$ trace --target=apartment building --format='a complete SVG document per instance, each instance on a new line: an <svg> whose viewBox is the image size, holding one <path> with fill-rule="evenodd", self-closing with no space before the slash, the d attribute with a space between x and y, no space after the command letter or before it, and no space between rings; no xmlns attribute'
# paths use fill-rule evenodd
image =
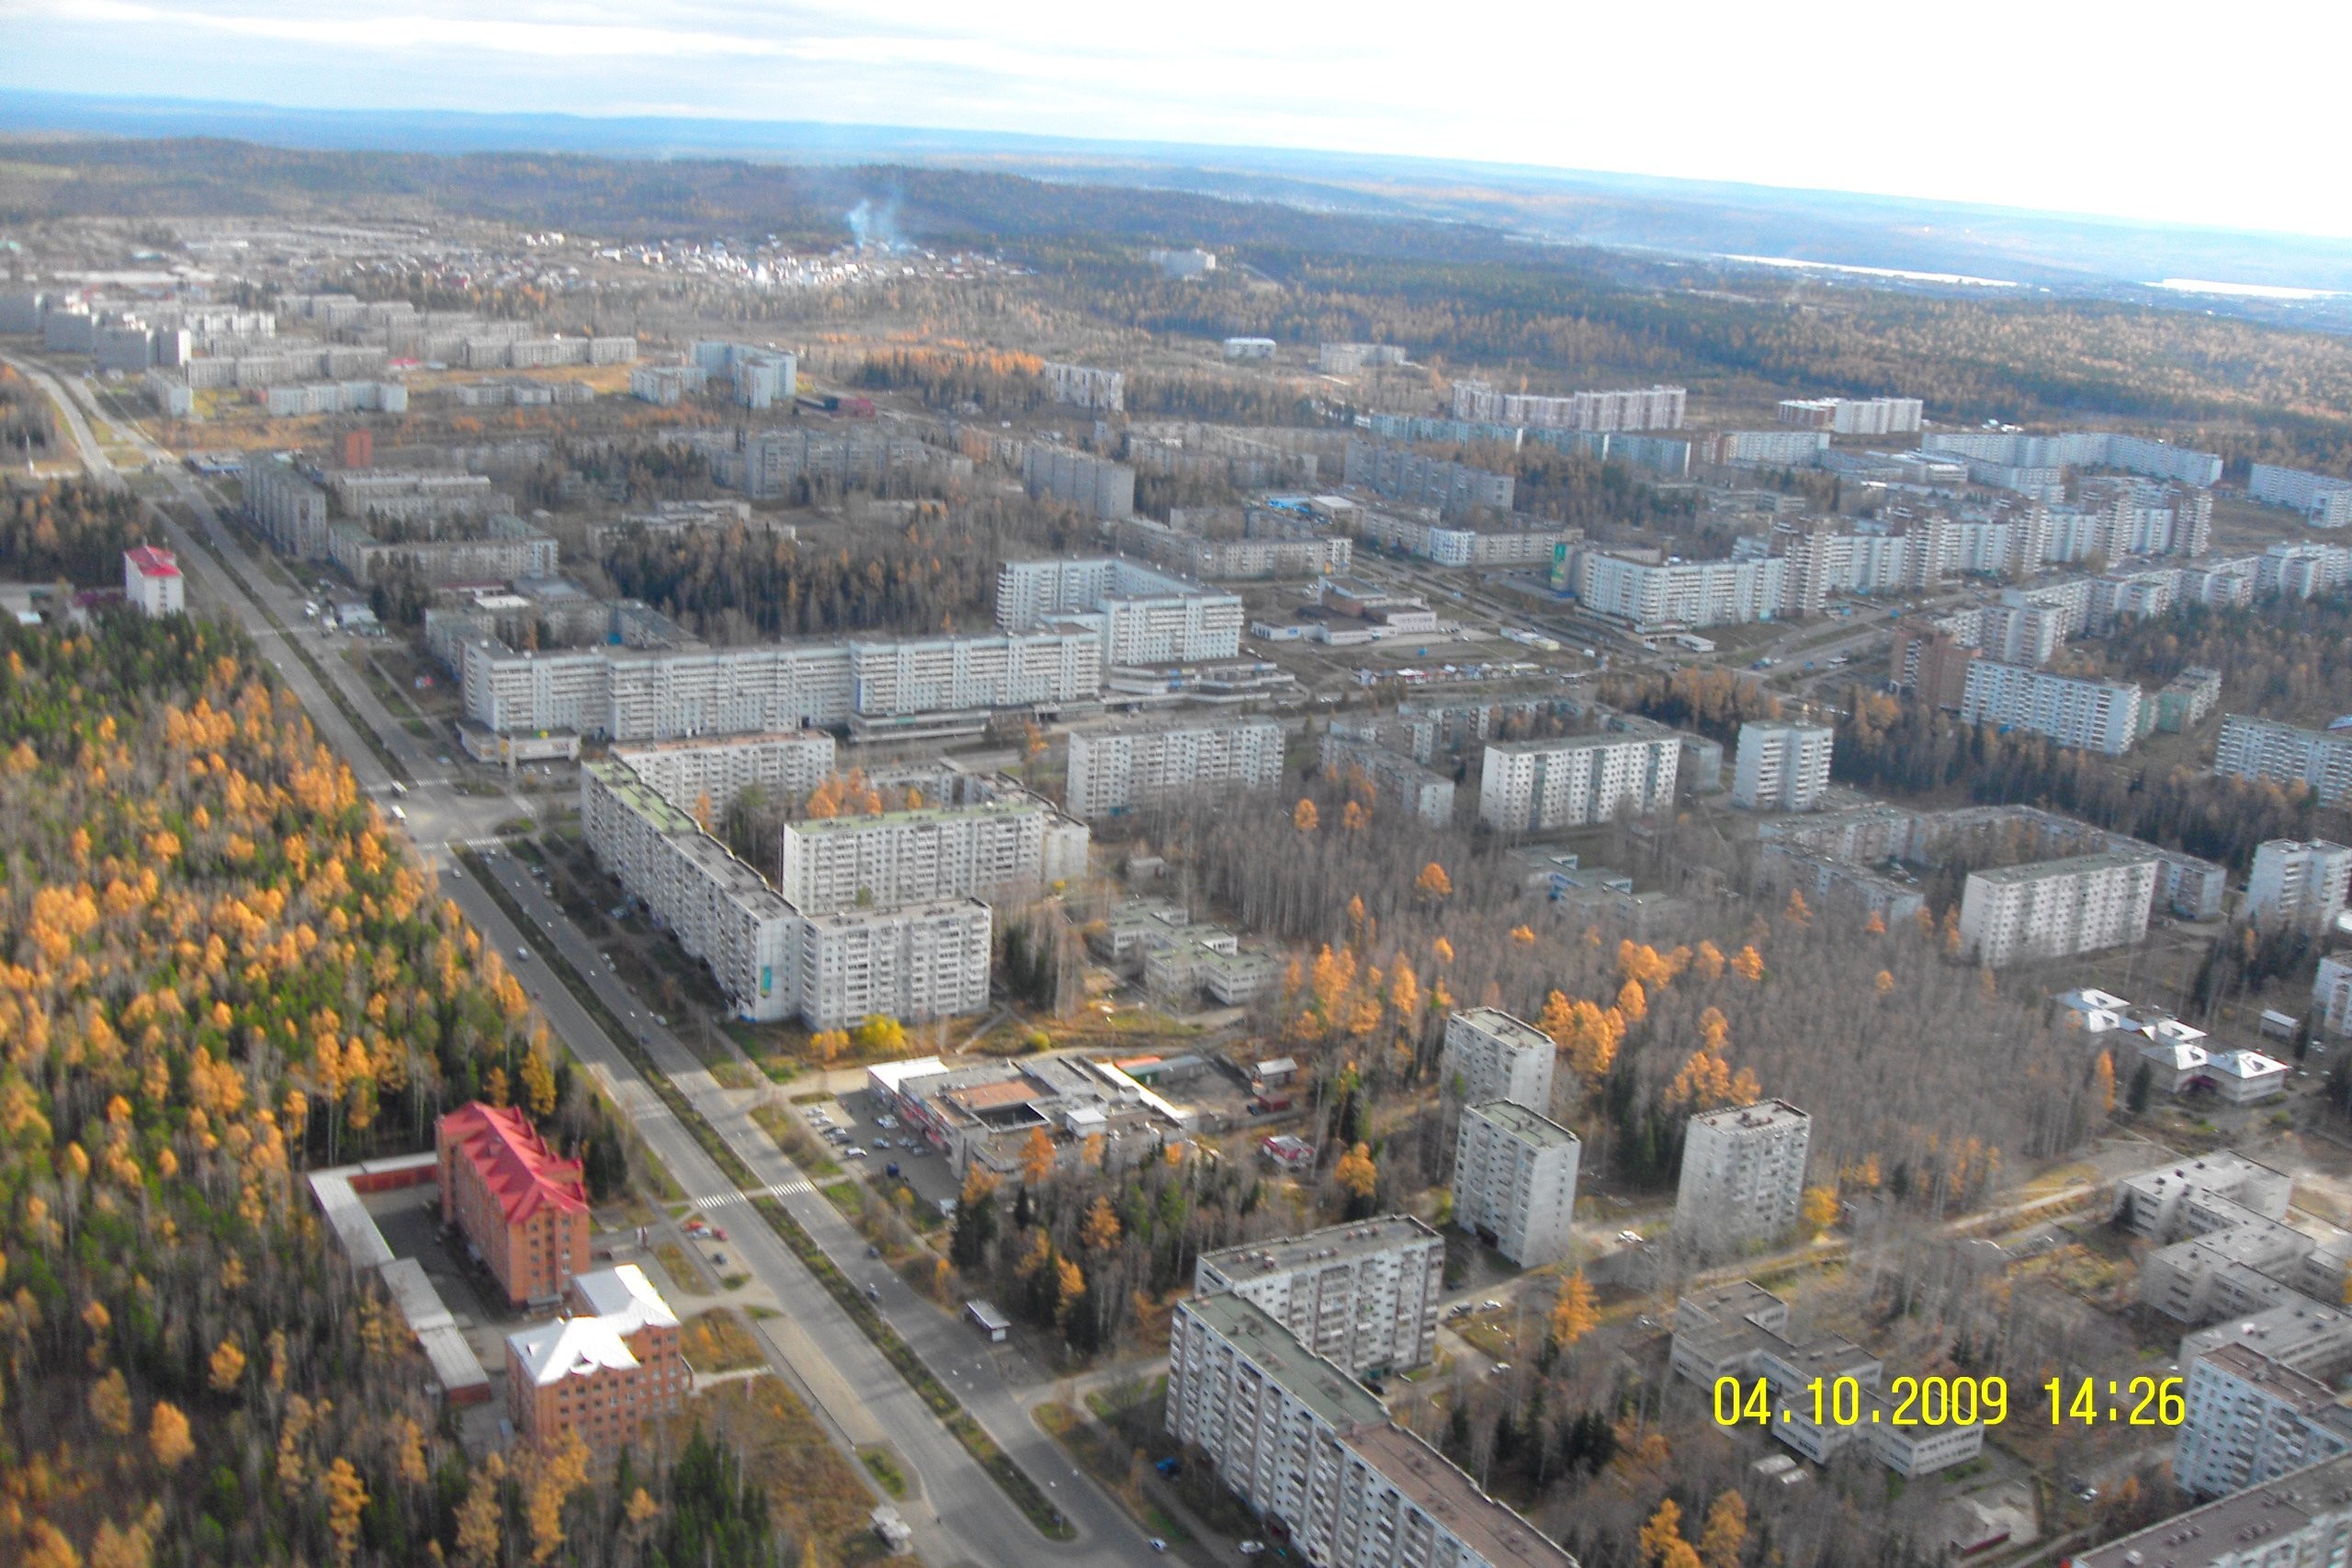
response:
<svg viewBox="0 0 2352 1568"><path fill-rule="evenodd" d="M723 378L732 385L734 401L746 408L766 409L780 401L788 403L797 392L797 356L792 353L744 344L718 341L703 341L693 344L689 358L708 377Z"/></svg>
<svg viewBox="0 0 2352 1568"><path fill-rule="evenodd" d="M974 898L948 898L888 909L843 909L796 918L793 969L798 987L797 1009L805 1023L813 1030L852 1028L872 1015L913 1022L986 1010L988 1004L993 914L989 906Z"/></svg>
<svg viewBox="0 0 2352 1568"><path fill-rule="evenodd" d="M326 481L339 509L348 516L382 522L412 522L447 518L481 518L514 512L512 495L499 491L486 476L458 472L384 470L372 468L332 473Z"/></svg>
<svg viewBox="0 0 2352 1568"><path fill-rule="evenodd" d="M2186 1418L2177 1436L2173 1466L2175 1483L2192 1494L2213 1497L2256 1486L2318 1461L2352 1451L2352 1412L2341 1407L2328 1384L2275 1361L2249 1344L2224 1344L2189 1367L2185 1390Z"/></svg>
<svg viewBox="0 0 2352 1568"><path fill-rule="evenodd" d="M2022 961L2072 955L2139 942L2144 937L2160 870L2155 857L2130 852L2109 852L1972 873L1964 886L1959 928L1964 949L1975 962L1994 969Z"/></svg>
<svg viewBox="0 0 2352 1568"><path fill-rule="evenodd" d="M1674 1232L1677 1243L1701 1257L1723 1256L1767 1243L1795 1226L1800 1214L1810 1140L1810 1115L1778 1100L1693 1116L1690 1121L1675 1213Z"/></svg>
<svg viewBox="0 0 2352 1568"><path fill-rule="evenodd" d="M142 544L123 554L125 600L151 617L180 613L185 610L185 581L173 550Z"/></svg>
<svg viewBox="0 0 2352 1568"><path fill-rule="evenodd" d="M843 816L792 821L784 829L777 886L797 909L813 914L851 908L874 908L960 897L1000 899L1033 897L1048 884L1084 871L1088 829L1034 797L1018 796L964 806L929 807L870 816Z"/></svg>
<svg viewBox="0 0 2352 1568"><path fill-rule="evenodd" d="M1000 567L996 601L996 624L1007 632L1023 632L1073 619L1099 629L1106 666L1142 665L1233 658L1238 656L1245 613L1239 597L1124 559L1098 558L1008 562Z"/></svg>
<svg viewBox="0 0 2352 1568"><path fill-rule="evenodd" d="M1532 528L1477 528L1447 525L1420 517L1402 517L1383 512L1364 511L1356 521L1363 544L1448 567L1547 566L1562 547L1581 541L1582 531Z"/></svg>
<svg viewBox="0 0 2352 1568"><path fill-rule="evenodd" d="M1917 398L1881 397L1871 399L1831 398L1781 400L1778 406L1779 423L1805 429L1828 431L1834 434L1878 435L1917 433L1923 425L1924 401Z"/></svg>
<svg viewBox="0 0 2352 1568"><path fill-rule="evenodd" d="M2260 593L2278 593L2300 600L2352 583L2352 548L2326 544L2281 541L2271 546L2254 562L2255 588Z"/></svg>
<svg viewBox="0 0 2352 1568"><path fill-rule="evenodd" d="M1072 507L1096 519L1119 520L1133 515L1136 472L1132 467L1049 443L1033 441L1025 444L1021 459L1023 482L1037 494Z"/></svg>
<svg viewBox="0 0 2352 1568"><path fill-rule="evenodd" d="M1068 746L1066 808L1080 821L1125 812L1157 799L1191 789L1210 788L1232 791L1268 787L1281 782L1285 740L1281 726L1271 717L1206 722L1159 721L1148 724L1125 724L1071 731Z"/></svg>
<svg viewBox="0 0 2352 1568"><path fill-rule="evenodd" d="M1610 733L1498 743L1487 746L1481 760L1479 814L1481 823L1500 832L1530 831L1609 821L1623 814L1644 815L1671 807L1681 750L1676 737Z"/></svg>
<svg viewBox="0 0 2352 1568"><path fill-rule="evenodd" d="M1661 384L1645 389L1580 391L1562 397L1501 392L1487 381L1466 380L1455 383L1452 411L1456 420L1542 429L1616 432L1680 429L1683 425L1687 408L1687 389Z"/></svg>
<svg viewBox="0 0 2352 1568"><path fill-rule="evenodd" d="M1041 372L1054 402L1099 412L1124 412L1125 374L1116 371L1051 361L1043 363Z"/></svg>
<svg viewBox="0 0 2352 1568"><path fill-rule="evenodd" d="M1345 456L1344 482L1394 501L1431 507L1447 517L1482 509L1497 513L1510 512L1516 484L1513 476L1430 457L1405 446L1351 439Z"/></svg>
<svg viewBox="0 0 2352 1568"><path fill-rule="evenodd" d="M1344 733L1337 720L1321 741L1321 766L1326 776L1342 779L1358 773L1373 785L1374 802L1395 805L1413 817L1436 826L1450 826L1454 815L1455 781L1382 746L1370 739Z"/></svg>
<svg viewBox="0 0 2352 1568"><path fill-rule="evenodd" d="M1780 600L1774 607L1779 615L1804 618L1821 615L1833 597L1847 594L1880 594L1903 591L1912 581L1911 541L1907 536L1879 533L1840 533L1825 525L1791 528L1784 525L1776 528L1769 546L1785 564L1781 574Z"/></svg>
<svg viewBox="0 0 2352 1568"><path fill-rule="evenodd" d="M307 560L322 560L327 557L329 520L327 493L293 468L265 460L247 464L242 479L244 513L278 552Z"/></svg>
<svg viewBox="0 0 2352 1568"><path fill-rule="evenodd" d="M1734 806L1748 809L1797 812L1818 810L1828 785L1835 732L1827 726L1783 721L1743 723L1739 729L1732 798Z"/></svg>
<svg viewBox="0 0 2352 1568"><path fill-rule="evenodd" d="M693 1370L681 1352L681 1322L638 1265L628 1264L573 1277L566 1292L566 1315L531 1325L506 1337L509 1404L518 1434L528 1443L551 1443L575 1431L592 1450L607 1451L634 1438L643 1422L678 1412L691 1389Z"/></svg>
<svg viewBox="0 0 2352 1568"><path fill-rule="evenodd" d="M2320 1024L2329 1033L2335 1035L2352 1034L2352 953L2322 957L2319 964L2312 994L2313 1004Z"/></svg>
<svg viewBox="0 0 2352 1568"><path fill-rule="evenodd" d="M1453 1190L1454 1222L1524 1268L1539 1267L1566 1258L1569 1249L1580 1158L1580 1142L1573 1133L1525 1106L1505 1100L1465 1106L1458 1131Z"/></svg>
<svg viewBox="0 0 2352 1568"><path fill-rule="evenodd" d="M588 1270L591 1219L580 1162L559 1159L521 1109L474 1102L440 1116L435 1133L443 1222L455 1227L514 1304L556 1298L573 1278Z"/></svg>
<svg viewBox="0 0 2352 1568"><path fill-rule="evenodd" d="M2072 1568L2301 1568L2307 1564L2333 1564L2352 1556L2352 1456L2339 1455L2177 1514L2136 1532L2071 1556Z"/></svg>
<svg viewBox="0 0 2352 1568"><path fill-rule="evenodd" d="M366 527L353 523L333 525L328 534L328 557L360 585L370 585L392 575L408 574L427 584L497 582L554 575L559 569L560 542L518 517L500 513L488 518L479 530L458 536L387 542L379 540Z"/></svg>
<svg viewBox="0 0 2352 1568"><path fill-rule="evenodd" d="M1995 433L1930 434L1922 437L1921 451L2019 468L2110 468L2208 490L2221 479L2224 463L2218 455L2177 447L2164 442L2114 433L2081 432L2049 435Z"/></svg>
<svg viewBox="0 0 2352 1568"><path fill-rule="evenodd" d="M1099 695L1103 676L1099 633L1074 628L1009 636L836 643L787 643L728 649L602 647L535 655L489 641L466 644L461 672L467 716L498 733L566 728L623 741L786 731L811 726L849 727L854 739L888 729L890 721L972 717L976 728L990 709L1050 709Z"/></svg>
<svg viewBox="0 0 2352 1568"><path fill-rule="evenodd" d="M1182 1443L1202 1451L1225 1483L1255 1512L1275 1524L1306 1562L1358 1568L1576 1568L1574 1560L1514 1512L1480 1492L1469 1478L1420 1439L1389 1423L1381 1401L1340 1368L1308 1351L1265 1313L1232 1294L1180 1303L1172 1323L1165 1429Z"/></svg>
<svg viewBox="0 0 2352 1568"><path fill-rule="evenodd" d="M818 788L835 771L836 747L831 733L810 728L778 733L713 739L692 738L667 741L613 746L610 759L623 764L670 804L716 826L738 798L755 788L775 802L797 800Z"/></svg>
<svg viewBox="0 0 2352 1568"><path fill-rule="evenodd" d="M892 474L933 468L951 471L968 460L915 439L873 427L845 428L811 423L795 428L695 433L686 442L707 456L714 482L757 500L797 497L804 485L814 491L880 488Z"/></svg>
<svg viewBox="0 0 2352 1568"><path fill-rule="evenodd" d="M1448 1014L1441 1081L1463 1105L1509 1101L1543 1112L1550 1109L1558 1046L1543 1031L1500 1010L1486 1007Z"/></svg>
<svg viewBox="0 0 2352 1568"><path fill-rule="evenodd" d="M2203 719L2218 704L2222 687L2221 671L2201 666L2184 669L2154 694L2154 728L2177 733L2188 730Z"/></svg>
<svg viewBox="0 0 2352 1568"><path fill-rule="evenodd" d="M1284 1238L1254 1242L1201 1254L1195 1263L1194 1303L1228 1292L1261 1309L1311 1354L1335 1364L1351 1376L1408 1370L1431 1361L1443 1283L1444 1243L1438 1234L1409 1215L1391 1214Z"/></svg>
<svg viewBox="0 0 2352 1568"><path fill-rule="evenodd" d="M2251 500L2293 509L2305 513L2314 526L2331 528L2352 526L2352 482L2341 478L2257 462L2250 467L2247 493Z"/></svg>
<svg viewBox="0 0 2352 1568"><path fill-rule="evenodd" d="M1575 592L1586 609L1645 633L1773 620L1784 600L1787 561L1779 556L1740 560L1650 562L1589 548L1577 555Z"/></svg>
<svg viewBox="0 0 2352 1568"><path fill-rule="evenodd" d="M1238 539L1212 539L1146 518L1129 516L1116 523L1115 544L1196 579L1221 580L1304 579L1347 574L1353 564L1353 540L1346 536L1283 532L1255 533Z"/></svg>
<svg viewBox="0 0 2352 1568"><path fill-rule="evenodd" d="M2245 715L2226 715L2223 720L2217 748L2215 771L2231 777L2309 786L2322 804L2334 805L2352 800L2352 729L2315 731Z"/></svg>
<svg viewBox="0 0 2352 1568"><path fill-rule="evenodd" d="M1700 460L1735 467L1816 467L1830 448L1831 437L1826 431L1773 430L1724 431L1699 438Z"/></svg>
<svg viewBox="0 0 2352 1568"><path fill-rule="evenodd" d="M2274 839L2258 845L2252 865L2246 899L2247 914L2259 925L2326 930L2346 908L2348 890L2352 890L2352 848L2324 840L2304 841Z"/></svg>
<svg viewBox="0 0 2352 1568"><path fill-rule="evenodd" d="M2137 685L2060 674L1986 659L1973 661L1967 669L1960 711L1962 721L2018 728L2048 736L2060 745L2120 756L2136 743L2142 734L2143 693Z"/></svg>

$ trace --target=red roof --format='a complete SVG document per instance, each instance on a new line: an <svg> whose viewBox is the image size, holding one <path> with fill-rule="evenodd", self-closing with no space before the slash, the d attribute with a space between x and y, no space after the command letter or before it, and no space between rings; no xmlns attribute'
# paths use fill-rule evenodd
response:
<svg viewBox="0 0 2352 1568"><path fill-rule="evenodd" d="M441 1147L455 1145L498 1199L508 1224L522 1224L548 1204L564 1212L587 1213L581 1163L558 1159L519 1108L497 1108L476 1101L441 1117L436 1134Z"/></svg>
<svg viewBox="0 0 2352 1568"><path fill-rule="evenodd" d="M177 577L179 573L174 552L155 547L141 545L126 553L126 559L141 576L153 578Z"/></svg>

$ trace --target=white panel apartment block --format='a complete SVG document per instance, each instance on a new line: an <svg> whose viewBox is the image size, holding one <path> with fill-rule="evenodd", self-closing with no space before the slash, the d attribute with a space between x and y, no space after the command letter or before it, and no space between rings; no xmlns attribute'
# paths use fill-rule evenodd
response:
<svg viewBox="0 0 2352 1568"><path fill-rule="evenodd" d="M1971 873L1964 886L1959 927L1964 951L1982 965L1997 968L2020 960L2065 956L2135 942L2144 937L2162 864L2152 855L2113 852Z"/></svg>
<svg viewBox="0 0 2352 1568"><path fill-rule="evenodd" d="M1409 1215L1387 1215L1287 1238L1256 1242L1199 1255L1193 1289L1196 1299L1232 1291L1267 1312L1310 1350L1355 1375L1376 1370L1402 1371L1431 1360L1442 1285L1444 1245L1439 1235Z"/></svg>
<svg viewBox="0 0 2352 1568"><path fill-rule="evenodd" d="M1795 1225L1800 1215L1810 1137L1810 1115L1781 1100L1767 1100L1749 1107L1727 1109L1693 1117L1689 1124L1675 1213L1674 1232L1678 1244L1701 1256L1718 1256L1769 1242Z"/></svg>
<svg viewBox="0 0 2352 1568"><path fill-rule="evenodd" d="M1458 1132L1453 1188L1453 1223L1490 1242L1506 1258L1529 1269L1557 1261L1569 1252L1580 1157L1580 1142L1572 1132L1527 1108L1506 1100L1465 1107Z"/></svg>
<svg viewBox="0 0 2352 1568"><path fill-rule="evenodd" d="M1743 723L1739 730L1732 799L1735 806L1749 809L1802 812L1818 809L1829 781L1835 732L1829 727L1781 721Z"/></svg>
<svg viewBox="0 0 2352 1568"><path fill-rule="evenodd" d="M1285 739L1281 726L1270 717L1208 723L1166 722L1073 730L1069 739L1066 805L1070 815L1082 820L1122 812L1157 798L1195 788L1219 788L1230 791L1272 786L1281 780Z"/></svg>
<svg viewBox="0 0 2352 1568"><path fill-rule="evenodd" d="M1499 743L1486 748L1481 763L1479 814L1481 823L1501 831L1527 831L1609 821L1626 812L1642 815L1671 807L1679 761L1679 740L1673 736L1636 736L1614 733Z"/></svg>
<svg viewBox="0 0 2352 1568"><path fill-rule="evenodd" d="M991 911L987 904L965 897L885 910L851 909L800 917L796 969L801 981L800 1015L812 1030L849 1028L876 1014L911 1022L987 1010L991 951Z"/></svg>
<svg viewBox="0 0 2352 1568"><path fill-rule="evenodd" d="M1968 666L1960 717L1966 723L1991 723L2022 728L2044 735L2064 746L2120 756L2139 740L2143 693L2134 684L2062 675L2020 665L1979 659Z"/></svg>
<svg viewBox="0 0 2352 1568"><path fill-rule="evenodd" d="M691 814L706 800L715 825L741 795L756 788L777 803L798 799L818 788L834 772L836 746L830 732L811 728L779 734L614 746L610 753L672 804Z"/></svg>
<svg viewBox="0 0 2352 1568"><path fill-rule="evenodd" d="M949 897L1015 898L1034 896L1045 886L1046 831L1060 816L1040 800L1018 797L963 807L924 807L874 816L844 816L792 822L784 829L778 888L797 908L811 914L852 908L888 908Z"/></svg>
<svg viewBox="0 0 2352 1568"><path fill-rule="evenodd" d="M2257 923L2312 929L2326 929L2344 912L2352 885L2352 848L2324 840L2306 841L2274 840L2258 845L2250 873L2246 906L2249 914Z"/></svg>
<svg viewBox="0 0 2352 1568"><path fill-rule="evenodd" d="M1543 1031L1498 1009L1480 1008L1448 1015L1441 1082L1465 1105L1507 1100L1542 1112L1550 1108L1557 1053L1556 1045Z"/></svg>

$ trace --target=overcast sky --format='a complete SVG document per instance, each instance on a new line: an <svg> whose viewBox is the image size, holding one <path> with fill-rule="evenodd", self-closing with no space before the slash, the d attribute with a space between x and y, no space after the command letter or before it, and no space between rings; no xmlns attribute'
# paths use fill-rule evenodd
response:
<svg viewBox="0 0 2352 1568"><path fill-rule="evenodd" d="M1902 195L2352 237L2352 193L2335 66L2352 46L2352 6L2177 6L2156 0L1981 0L1977 5L1815 6L1693 0L1670 7L1613 4L1310 6L1208 0L1172 5L1076 4L1074 0L782 0L766 6L722 0L0 0L0 85L112 95L162 95L326 108L396 107L797 119L1421 154Z"/></svg>

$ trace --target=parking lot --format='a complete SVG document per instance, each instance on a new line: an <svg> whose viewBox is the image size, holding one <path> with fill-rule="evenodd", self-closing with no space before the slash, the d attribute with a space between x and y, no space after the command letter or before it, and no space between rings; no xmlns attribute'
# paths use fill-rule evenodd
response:
<svg viewBox="0 0 2352 1568"><path fill-rule="evenodd" d="M871 1091L860 1089L818 1105L794 1109L828 1144L848 1171L880 1186L901 1181L914 1191L917 1204L942 1214L948 1213L960 1187L946 1160L922 1136L883 1108Z"/></svg>

